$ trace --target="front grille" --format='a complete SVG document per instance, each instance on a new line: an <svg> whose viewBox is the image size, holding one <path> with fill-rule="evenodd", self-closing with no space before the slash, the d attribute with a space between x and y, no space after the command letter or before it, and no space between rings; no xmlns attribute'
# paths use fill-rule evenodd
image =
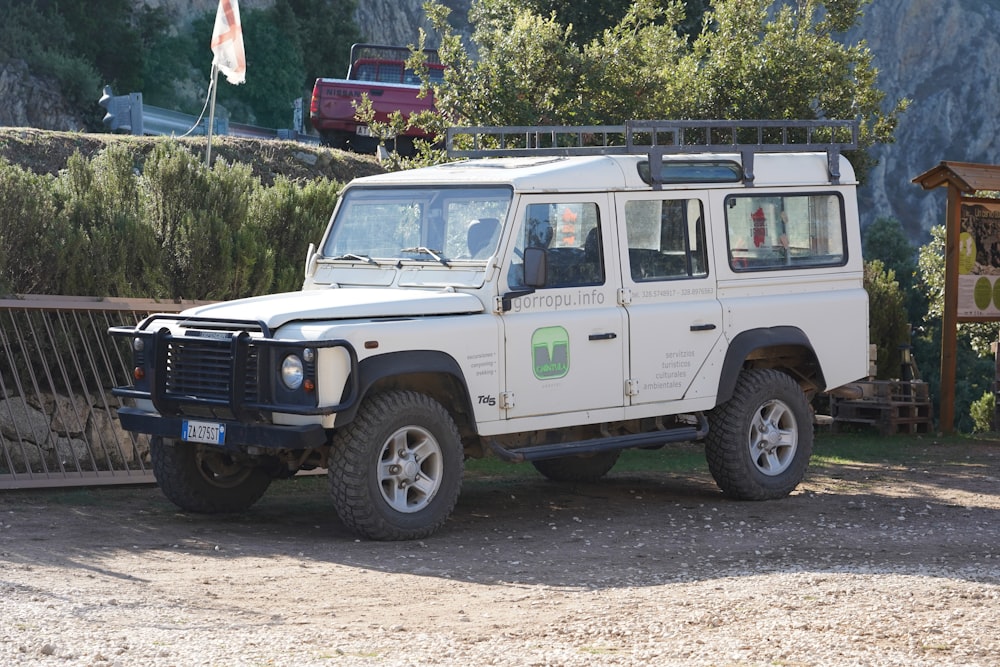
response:
<svg viewBox="0 0 1000 667"><path fill-rule="evenodd" d="M191 400L227 403L231 396L241 396L244 403L256 403L258 399L258 350L253 346L249 346L245 377L236 381L241 385L233 391L232 383L233 367L235 363L232 344L225 340L195 340L174 338L167 346L166 373L164 384L165 392L170 399L182 401Z"/></svg>

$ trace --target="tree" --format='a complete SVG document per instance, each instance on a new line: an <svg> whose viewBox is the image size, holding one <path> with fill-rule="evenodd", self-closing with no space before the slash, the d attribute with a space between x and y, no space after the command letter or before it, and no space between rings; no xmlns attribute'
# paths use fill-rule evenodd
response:
<svg viewBox="0 0 1000 667"><path fill-rule="evenodd" d="M299 23L298 34L301 45L305 76L302 84L305 89L311 90L316 77L345 77L349 65L350 45L362 39L358 26L351 20L345 20L345 17L353 17L357 8L357 0L287 0Z"/></svg>
<svg viewBox="0 0 1000 667"><path fill-rule="evenodd" d="M861 121L860 151L852 158L857 172L863 176L872 164L864 150L877 142L891 142L898 115L907 107L904 99L883 110L886 95L876 87L877 72L865 44L843 45L834 37L855 23L866 0L801 0L772 9L770 0L715 0L704 15L703 30L690 42L683 33L686 11L681 1L636 0L618 22L581 45L575 27L562 24L557 10L545 16L509 0L476 0L470 12L478 60L472 59L448 24L448 8L433 0L424 5L431 23L441 38L440 56L449 69L442 84L434 89L439 112L452 124L619 124L628 118L729 119L857 119Z"/></svg>
<svg viewBox="0 0 1000 667"><path fill-rule="evenodd" d="M900 346L910 344L910 328L904 304L905 296L896 279L894 270L887 268L879 259L864 263L864 282L869 298L869 339L877 348L877 379L900 378Z"/></svg>
<svg viewBox="0 0 1000 667"><path fill-rule="evenodd" d="M912 287L915 275L917 251L910 242L898 220L890 217L879 217L863 231L863 252L867 260L881 260L887 269L894 270L903 290Z"/></svg>
<svg viewBox="0 0 1000 667"><path fill-rule="evenodd" d="M302 83L305 77L302 45L299 36L299 22L289 5L280 1L270 8L249 12L242 19L247 66L246 84L232 86L220 81L218 103L229 105L232 112L239 110L239 115L255 125L274 128L289 128L292 123L292 100L303 96Z"/></svg>
<svg viewBox="0 0 1000 667"><path fill-rule="evenodd" d="M131 0L104 0L100 3L101 11L95 13L93 4L71 0L62 0L55 3L69 30L67 50L93 64L106 82L111 83L123 91L142 90L141 70L144 53L141 47L140 34L133 25L139 18L145 5L136 3Z"/></svg>
<svg viewBox="0 0 1000 667"><path fill-rule="evenodd" d="M616 26L632 5L634 0L606 0L583 2L576 0L481 0L476 7L478 21L483 21L489 14L499 19L520 9L526 9L540 16L547 17L551 16L559 23L566 26L572 26L574 35L584 44L600 36L603 32ZM697 35L700 30L703 16L709 5L708 0L685 0L686 16L677 26L683 35Z"/></svg>
<svg viewBox="0 0 1000 667"><path fill-rule="evenodd" d="M867 261L880 260L887 270L892 270L904 296L909 322L913 324L921 323L927 310L927 301L920 290L916 289L917 273L917 250L910 242L901 224L897 219L889 217L880 217L862 231L863 253Z"/></svg>

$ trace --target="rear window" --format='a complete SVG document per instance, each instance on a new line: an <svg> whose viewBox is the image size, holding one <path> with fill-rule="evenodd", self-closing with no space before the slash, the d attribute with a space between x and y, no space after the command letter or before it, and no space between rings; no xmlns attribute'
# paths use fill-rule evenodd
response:
<svg viewBox="0 0 1000 667"><path fill-rule="evenodd" d="M734 271L774 270L826 266L839 266L847 263L843 199L838 193L794 194L786 195L755 193L751 195L729 195L725 205L729 264Z"/></svg>

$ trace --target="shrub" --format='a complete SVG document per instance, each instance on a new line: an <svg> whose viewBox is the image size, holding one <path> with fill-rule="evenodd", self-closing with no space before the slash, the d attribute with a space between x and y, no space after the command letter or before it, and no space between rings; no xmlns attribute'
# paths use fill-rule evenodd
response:
<svg viewBox="0 0 1000 667"><path fill-rule="evenodd" d="M68 249L66 261L67 279L61 290L61 294L160 298L167 295L166 283L157 242L152 229L143 218L140 203L140 188L133 156L124 144L113 143L89 162L78 153L71 157L55 184L56 195L69 224L77 233L78 242Z"/></svg>
<svg viewBox="0 0 1000 667"><path fill-rule="evenodd" d="M340 184L322 178L301 185L279 176L271 187L263 186L247 165L218 162L209 170L198 156L174 139L157 143L145 161L131 141L114 142L90 160L76 152L57 177L36 175L0 159L0 294L47 294L178 299L224 300L301 288L306 249L310 242L318 242L337 198Z"/></svg>
<svg viewBox="0 0 1000 667"><path fill-rule="evenodd" d="M995 395L992 391L988 391L983 394L981 398L971 404L970 409L970 413L974 424L973 431L978 433L985 432L993 431L993 419L995 412Z"/></svg>
<svg viewBox="0 0 1000 667"><path fill-rule="evenodd" d="M899 351L900 346L909 343L909 327L905 306L905 296L900 289L893 270L887 270L880 260L874 260L865 264L864 275L864 284L869 296L869 340L877 346L877 379L899 378L901 359Z"/></svg>
<svg viewBox="0 0 1000 667"><path fill-rule="evenodd" d="M271 282L258 271L266 252L251 230L244 230L250 196L260 185L246 165L229 165L219 159L211 170L177 142L165 142L156 146L145 165L142 193L144 213L162 250L162 260L170 297L194 299L227 299L265 291Z"/></svg>
<svg viewBox="0 0 1000 667"><path fill-rule="evenodd" d="M54 204L51 177L33 174L0 158L0 272L0 293L8 294L29 292L40 293L59 293L59 274L65 267L63 259L67 245L72 247L72 242Z"/></svg>
<svg viewBox="0 0 1000 667"><path fill-rule="evenodd" d="M337 199L338 183L318 179L301 187L283 178L277 178L272 188L261 188L255 192L250 205L248 224L253 225L269 252L267 262L271 278L270 291L277 292L297 290L302 286L305 255L309 242L318 243Z"/></svg>

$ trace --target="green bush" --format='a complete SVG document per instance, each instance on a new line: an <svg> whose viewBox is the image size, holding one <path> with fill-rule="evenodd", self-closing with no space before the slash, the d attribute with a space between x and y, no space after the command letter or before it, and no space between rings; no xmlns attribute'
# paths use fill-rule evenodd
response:
<svg viewBox="0 0 1000 667"><path fill-rule="evenodd" d="M135 175L136 164L126 145L113 143L90 162L77 153L73 155L55 183L56 197L70 227L78 232L76 243L67 248L64 294L162 298L168 294L157 242L152 229L143 217L140 205L140 181Z"/></svg>
<svg viewBox="0 0 1000 667"><path fill-rule="evenodd" d="M971 404L970 412L974 425L973 431L977 433L988 432L993 430L993 418L995 411L995 395L992 391L988 391L983 394L981 398Z"/></svg>
<svg viewBox="0 0 1000 667"><path fill-rule="evenodd" d="M223 300L301 288L307 244L318 241L337 199L339 184L322 179L299 185L279 176L273 186L263 186L248 166L217 161L211 169L178 141L167 140L157 144L145 161L129 142L114 142L90 161L76 153L57 177L39 176L0 160L0 271L0 294L47 294L213 300Z"/></svg>
<svg viewBox="0 0 1000 667"><path fill-rule="evenodd" d="M869 297L869 341L877 346L877 379L899 378L901 366L900 346L909 343L909 327L905 305L905 296L896 280L894 270L885 268L881 260L875 260L865 263L864 274L864 285Z"/></svg>
<svg viewBox="0 0 1000 667"><path fill-rule="evenodd" d="M272 188L260 188L252 197L249 214L249 223L255 227L260 238L266 240L265 245L268 251L267 268L272 277L273 292L292 291L302 287L305 253L310 242L318 243L337 199L339 184L324 180L317 180L300 187L283 178L278 178Z"/></svg>
<svg viewBox="0 0 1000 667"><path fill-rule="evenodd" d="M254 282L260 251L257 239L243 230L250 196L259 183L246 165L229 165L219 160L210 171L195 156L174 141L156 145L145 165L143 183L145 214L162 249L162 260L171 295L175 298L200 299L225 299L266 291L269 286L265 281Z"/></svg>
<svg viewBox="0 0 1000 667"><path fill-rule="evenodd" d="M8 294L21 292L46 293L57 293L62 284L58 277L64 267L65 247L74 245L73 235L63 225L53 199L52 177L35 174L0 159L0 272L0 292Z"/></svg>

